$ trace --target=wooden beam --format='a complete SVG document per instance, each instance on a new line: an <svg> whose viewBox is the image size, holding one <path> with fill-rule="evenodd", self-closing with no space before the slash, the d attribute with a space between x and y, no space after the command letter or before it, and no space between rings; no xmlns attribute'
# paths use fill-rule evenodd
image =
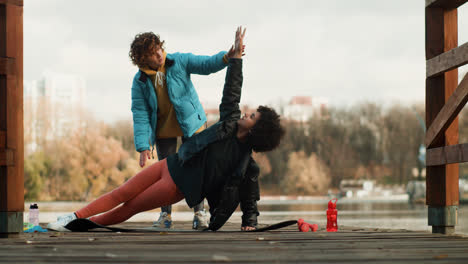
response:
<svg viewBox="0 0 468 264"><path fill-rule="evenodd" d="M6 131L0 131L0 148L5 148L6 146Z"/></svg>
<svg viewBox="0 0 468 264"><path fill-rule="evenodd" d="M436 117L433 121L426 133L425 144L429 149L436 139L443 135L445 131L451 124L453 120L457 117L459 113L463 108L468 100L468 73L467 73L458 87L455 91L450 97Z"/></svg>
<svg viewBox="0 0 468 264"><path fill-rule="evenodd" d="M435 8L439 8L450 9L457 8L467 2L468 0L426 0L426 7Z"/></svg>
<svg viewBox="0 0 468 264"><path fill-rule="evenodd" d="M15 151L10 149L0 149L0 166L13 166L15 165L15 161L14 157L15 155Z"/></svg>
<svg viewBox="0 0 468 264"><path fill-rule="evenodd" d="M461 144L437 148L427 149L426 154L426 166L435 166L448 164L468 162L468 145L466 142L465 144Z"/></svg>
<svg viewBox="0 0 468 264"><path fill-rule="evenodd" d="M14 75L16 71L16 66L15 59L13 58L0 57L0 75Z"/></svg>
<svg viewBox="0 0 468 264"><path fill-rule="evenodd" d="M429 8L425 8L426 18L426 60L431 59L458 46L458 32L457 9ZM458 173L459 169L458 164L447 164L449 165L431 166L427 167L426 174L426 204L431 208L453 206L459 205L458 194ZM457 87L458 83L458 70L455 69L433 77L426 78L426 123L428 129ZM458 119L456 118L440 137L433 141L431 147L442 147L458 144Z"/></svg>
<svg viewBox="0 0 468 264"><path fill-rule="evenodd" d="M0 212L23 212L24 208L24 159L23 104L23 7L19 5L14 5L15 2L8 1L9 4L4 5L0 4L0 57L14 58L16 67L15 71L15 75L0 75L0 131L6 131L6 147L1 149L2 155L2 163L9 166L0 166ZM5 230L0 230L0 233L5 232Z"/></svg>
<svg viewBox="0 0 468 264"><path fill-rule="evenodd" d="M7 80L6 75L0 75L0 130L5 132L7 128L6 124L7 116L6 112L7 106L6 108L7 102ZM5 42L6 36L6 5L0 5L0 57L6 57L6 40Z"/></svg>
<svg viewBox="0 0 468 264"><path fill-rule="evenodd" d="M441 74L445 72L459 67L464 65L468 63L468 42L460 46L448 51L436 57L426 61L426 77L432 77Z"/></svg>
<svg viewBox="0 0 468 264"><path fill-rule="evenodd" d="M24 1L22 0L0 0L0 4L13 5L19 6L23 6L24 5Z"/></svg>

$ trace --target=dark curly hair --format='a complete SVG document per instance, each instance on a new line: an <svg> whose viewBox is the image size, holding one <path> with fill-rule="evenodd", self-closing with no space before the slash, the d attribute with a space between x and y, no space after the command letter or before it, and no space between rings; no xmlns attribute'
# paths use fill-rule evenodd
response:
<svg viewBox="0 0 468 264"><path fill-rule="evenodd" d="M146 66L145 57L152 54L155 47L160 46L162 49L165 42L160 40L160 37L152 32L143 32L145 33L140 33L136 35L130 47L129 56L133 64L139 67L143 67Z"/></svg>
<svg viewBox="0 0 468 264"><path fill-rule="evenodd" d="M259 106L257 110L260 114L260 117L255 124L251 129L247 137L247 142L252 148L256 152L265 152L270 151L276 148L279 144L285 133L285 129L281 124L280 116L276 113L274 109L264 106Z"/></svg>

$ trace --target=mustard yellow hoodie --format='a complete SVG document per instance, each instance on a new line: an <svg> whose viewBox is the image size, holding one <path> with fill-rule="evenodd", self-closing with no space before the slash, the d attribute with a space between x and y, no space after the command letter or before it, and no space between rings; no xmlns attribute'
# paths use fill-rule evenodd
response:
<svg viewBox="0 0 468 264"><path fill-rule="evenodd" d="M151 80L153 84L157 98L158 110L156 138L171 138L176 137L183 136L183 133L177 120L175 111L172 103L169 98L168 93L166 79L166 70L164 62L156 71L149 68L140 68L140 70L147 74ZM204 125L203 125L194 133L198 133L204 130ZM165 62L166 52L164 52L163 54Z"/></svg>

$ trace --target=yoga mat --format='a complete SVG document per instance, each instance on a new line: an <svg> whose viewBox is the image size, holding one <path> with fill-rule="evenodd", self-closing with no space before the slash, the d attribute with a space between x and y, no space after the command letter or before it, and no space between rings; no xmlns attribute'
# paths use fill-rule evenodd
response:
<svg viewBox="0 0 468 264"><path fill-rule="evenodd" d="M138 228L122 228L107 226L103 226L96 223L88 219L80 218L81 219L76 219L67 224L65 227L66 228L73 232L89 232L94 229L103 229L114 232L207 232L202 230L172 229L154 227ZM216 231L219 232L261 232L279 229L292 225L296 224L298 222L295 220L290 220L281 222L254 230L248 231Z"/></svg>

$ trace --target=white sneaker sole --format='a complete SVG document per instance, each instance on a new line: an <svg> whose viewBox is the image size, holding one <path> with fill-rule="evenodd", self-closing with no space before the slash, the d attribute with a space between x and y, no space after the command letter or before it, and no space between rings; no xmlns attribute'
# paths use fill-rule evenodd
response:
<svg viewBox="0 0 468 264"><path fill-rule="evenodd" d="M55 231L64 232L71 232L70 230L61 225L57 223L50 223L47 225L47 229Z"/></svg>
<svg viewBox="0 0 468 264"><path fill-rule="evenodd" d="M166 227L166 225L164 224L162 224L155 222L152 224L152 227L160 228L171 229L173 226L171 223L170 227Z"/></svg>
<svg viewBox="0 0 468 264"><path fill-rule="evenodd" d="M193 221L192 223L192 229L201 230L208 228L208 226L209 226L207 221L200 221L199 219L198 224L199 225L195 228L194 229L195 225Z"/></svg>

